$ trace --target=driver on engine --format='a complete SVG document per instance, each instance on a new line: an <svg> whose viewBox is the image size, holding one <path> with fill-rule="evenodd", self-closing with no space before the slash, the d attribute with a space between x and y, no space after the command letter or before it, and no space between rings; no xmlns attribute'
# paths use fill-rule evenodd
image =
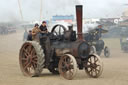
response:
<svg viewBox="0 0 128 85"><path fill-rule="evenodd" d="M47 34L48 32L46 24L46 21L43 21L40 27L39 27L41 31L42 34Z"/></svg>
<svg viewBox="0 0 128 85"><path fill-rule="evenodd" d="M102 25L98 25L96 29L96 40L98 40L102 37L102 33L103 29L102 30Z"/></svg>

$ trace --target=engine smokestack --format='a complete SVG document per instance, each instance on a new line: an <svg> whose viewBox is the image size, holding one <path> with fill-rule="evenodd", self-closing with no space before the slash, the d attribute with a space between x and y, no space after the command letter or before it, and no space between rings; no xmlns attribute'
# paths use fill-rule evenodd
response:
<svg viewBox="0 0 128 85"><path fill-rule="evenodd" d="M82 22L83 10L83 6L81 5L76 5L76 13L77 25L78 38L79 40L83 40L82 29Z"/></svg>

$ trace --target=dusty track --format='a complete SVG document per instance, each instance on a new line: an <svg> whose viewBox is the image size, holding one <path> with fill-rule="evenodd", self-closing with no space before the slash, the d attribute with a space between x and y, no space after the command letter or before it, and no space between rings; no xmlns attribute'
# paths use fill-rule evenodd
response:
<svg viewBox="0 0 128 85"><path fill-rule="evenodd" d="M77 75L74 80L69 81L62 78L58 75L53 75L47 70L45 70L43 71L41 76L36 78L32 78L23 76L20 70L19 65L18 57L19 49L22 43L22 37L23 31L19 31L15 34L12 34L4 36L1 36L0 34L0 85L128 85L128 54L122 52L120 49L119 39L105 39L106 44L110 47L111 51L111 55L110 58L106 58L102 55L101 57L104 63L104 69L103 73L101 77L96 79L90 78L86 75L84 71L79 71L78 70Z"/></svg>

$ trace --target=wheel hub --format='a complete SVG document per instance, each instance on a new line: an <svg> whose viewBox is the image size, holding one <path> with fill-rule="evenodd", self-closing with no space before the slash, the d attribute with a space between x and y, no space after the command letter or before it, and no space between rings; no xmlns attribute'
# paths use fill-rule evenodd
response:
<svg viewBox="0 0 128 85"><path fill-rule="evenodd" d="M94 63L90 65L93 69L97 68L97 65Z"/></svg>

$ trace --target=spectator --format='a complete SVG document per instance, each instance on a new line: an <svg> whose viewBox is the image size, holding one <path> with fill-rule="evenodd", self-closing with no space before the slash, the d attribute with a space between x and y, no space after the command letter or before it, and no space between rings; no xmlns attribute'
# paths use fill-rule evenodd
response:
<svg viewBox="0 0 128 85"><path fill-rule="evenodd" d="M28 41L32 41L32 31L30 29L29 32L27 39Z"/></svg>
<svg viewBox="0 0 128 85"><path fill-rule="evenodd" d="M26 41L27 39L28 33L26 28L25 30L23 38L23 41Z"/></svg>

